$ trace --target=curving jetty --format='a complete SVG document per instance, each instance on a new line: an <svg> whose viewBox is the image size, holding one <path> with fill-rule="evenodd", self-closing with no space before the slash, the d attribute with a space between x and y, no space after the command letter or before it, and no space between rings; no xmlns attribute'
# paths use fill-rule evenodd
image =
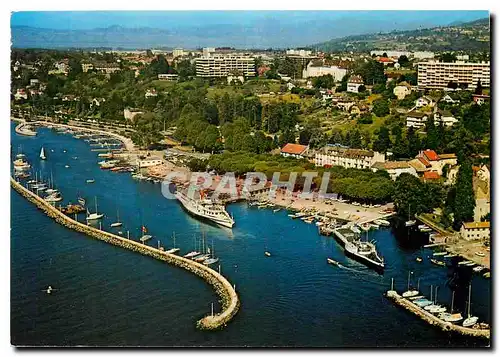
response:
<svg viewBox="0 0 500 357"><path fill-rule="evenodd" d="M238 295L226 278L214 270L204 265L189 259L178 256L113 234L79 222L67 216L50 204L20 184L11 177L10 180L11 186L24 197L34 204L57 222L69 228L105 242L111 244L143 254L190 271L205 280L213 286L220 299L222 310L221 312L213 315L208 315L197 321L197 327L206 330L214 330L224 327L235 316L239 309L240 305Z"/></svg>
<svg viewBox="0 0 500 357"><path fill-rule="evenodd" d="M423 320L432 325L438 326L445 331L449 331L457 333L464 335L488 339L490 339L490 329L477 329L469 327L464 327L460 325L449 322L444 321L439 318L428 311L419 307L400 295L394 290L390 290L386 292L387 298L391 299L398 305L403 307L419 317Z"/></svg>
<svg viewBox="0 0 500 357"><path fill-rule="evenodd" d="M15 128L15 132L20 135L29 136L35 136L37 135L36 131L33 131L27 128L27 126L26 122L20 122Z"/></svg>

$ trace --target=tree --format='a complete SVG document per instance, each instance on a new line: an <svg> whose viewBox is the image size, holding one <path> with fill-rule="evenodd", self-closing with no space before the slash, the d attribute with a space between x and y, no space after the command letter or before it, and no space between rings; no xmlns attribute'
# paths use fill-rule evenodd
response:
<svg viewBox="0 0 500 357"><path fill-rule="evenodd" d="M372 124L373 122L373 118L371 113L364 113L358 118L357 122L360 124Z"/></svg>
<svg viewBox="0 0 500 357"><path fill-rule="evenodd" d="M373 150L380 152L386 152L391 145L392 144L391 142L389 130L385 125L384 125L380 127L377 138L374 143L373 146Z"/></svg>
<svg viewBox="0 0 500 357"><path fill-rule="evenodd" d="M408 129L406 139L407 137L408 148L407 152L410 157L415 157L418 153L421 147L421 143L420 140L416 134L413 127L409 127Z"/></svg>
<svg viewBox="0 0 500 357"><path fill-rule="evenodd" d="M478 79L476 87L474 93L477 95L482 95L483 89L480 79Z"/></svg>
<svg viewBox="0 0 500 357"><path fill-rule="evenodd" d="M440 60L443 62L455 62L457 59L456 55L455 55L451 53L445 53L440 56Z"/></svg>
<svg viewBox="0 0 500 357"><path fill-rule="evenodd" d="M373 85L386 82L386 78L384 72L384 68L383 64L373 60L369 60L366 62L361 62L355 71L355 73L361 75L363 78L365 83L369 85Z"/></svg>
<svg viewBox="0 0 500 357"><path fill-rule="evenodd" d="M448 88L456 90L458 87L458 83L453 81L449 81L447 85L447 89Z"/></svg>
<svg viewBox="0 0 500 357"><path fill-rule="evenodd" d="M428 149L437 150L440 144L439 141L438 131L435 124L434 120L431 115L427 121L425 127L426 125L426 136L425 141L427 150Z"/></svg>
<svg viewBox="0 0 500 357"><path fill-rule="evenodd" d="M455 188L456 190L455 198L453 208L453 218L454 216L453 227L455 230L459 230L463 222L472 221L474 216L475 200L472 181L473 172L472 171L472 164L467 158L460 166L457 176L457 180Z"/></svg>
<svg viewBox="0 0 500 357"><path fill-rule="evenodd" d="M359 130L356 129L350 133L350 134L349 146L352 148L361 148L362 144L361 135L359 131Z"/></svg>
<svg viewBox="0 0 500 357"><path fill-rule="evenodd" d="M387 100L383 99L378 99L373 102L373 113L378 117L382 117L388 115L390 112L389 106Z"/></svg>
<svg viewBox="0 0 500 357"><path fill-rule="evenodd" d="M334 77L330 74L329 74L313 78L313 86L316 88L323 88L328 89L332 88L335 84Z"/></svg>
<svg viewBox="0 0 500 357"><path fill-rule="evenodd" d="M402 67L407 67L409 63L409 60L407 56L406 55L402 55L398 58L398 62L401 66Z"/></svg>

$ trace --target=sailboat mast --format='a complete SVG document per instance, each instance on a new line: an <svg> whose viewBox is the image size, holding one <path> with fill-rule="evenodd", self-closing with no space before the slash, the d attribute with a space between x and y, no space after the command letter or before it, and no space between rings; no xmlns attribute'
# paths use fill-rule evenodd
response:
<svg viewBox="0 0 500 357"><path fill-rule="evenodd" d="M469 318L470 316L470 311L471 295L471 281L469 284L469 290L468 305L468 310L467 312Z"/></svg>
<svg viewBox="0 0 500 357"><path fill-rule="evenodd" d="M98 213L97 206L97 198L95 195L95 209L96 215Z"/></svg>
<svg viewBox="0 0 500 357"><path fill-rule="evenodd" d="M430 288L431 292L430 293L430 298L432 302L433 300L433 285L431 285Z"/></svg>
<svg viewBox="0 0 500 357"><path fill-rule="evenodd" d="M434 299L434 303L437 304L437 296L438 286L435 287Z"/></svg>
<svg viewBox="0 0 500 357"><path fill-rule="evenodd" d="M452 300L450 312L451 314L453 313L454 301L455 291L453 291L452 294Z"/></svg>

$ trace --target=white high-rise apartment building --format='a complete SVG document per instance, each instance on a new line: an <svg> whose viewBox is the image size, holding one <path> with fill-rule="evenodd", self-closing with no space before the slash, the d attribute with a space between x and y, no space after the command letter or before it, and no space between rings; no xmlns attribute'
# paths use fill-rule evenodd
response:
<svg viewBox="0 0 500 357"><path fill-rule="evenodd" d="M199 77L227 77L228 75L237 74L246 77L251 77L255 76L255 67L254 58L251 56L234 54L224 55L211 54L210 56L204 56L196 59L196 75Z"/></svg>
<svg viewBox="0 0 500 357"><path fill-rule="evenodd" d="M418 88L439 89L445 89L451 81L460 85L467 85L467 89L474 89L476 86L479 79L483 87L490 87L490 62L475 63L471 63L459 61L451 63L432 61L427 62L418 62Z"/></svg>

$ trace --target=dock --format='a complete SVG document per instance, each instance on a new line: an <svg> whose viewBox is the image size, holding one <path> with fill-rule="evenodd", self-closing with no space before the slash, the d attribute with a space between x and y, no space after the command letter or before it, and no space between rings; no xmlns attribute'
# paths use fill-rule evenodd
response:
<svg viewBox="0 0 500 357"><path fill-rule="evenodd" d="M443 331L454 332L462 335L490 339L490 328L486 329L466 327L442 320L428 311L415 305L409 300L401 296L394 290L390 290L386 292L386 297L395 303L416 315L431 325L441 328Z"/></svg>
<svg viewBox="0 0 500 357"><path fill-rule="evenodd" d="M220 300L222 311L219 313L212 313L198 320L196 324L199 329L206 330L213 330L225 327L233 318L238 312L240 305L240 301L235 289L224 276L220 274L212 268L183 257L174 254L170 254L161 250L99 229L79 222L67 216L34 193L23 186L13 178L11 176L10 181L11 187L29 201L33 203L49 217L53 219L58 223L68 228L82 233L92 238L160 260L172 265L182 268L196 275L212 285Z"/></svg>

